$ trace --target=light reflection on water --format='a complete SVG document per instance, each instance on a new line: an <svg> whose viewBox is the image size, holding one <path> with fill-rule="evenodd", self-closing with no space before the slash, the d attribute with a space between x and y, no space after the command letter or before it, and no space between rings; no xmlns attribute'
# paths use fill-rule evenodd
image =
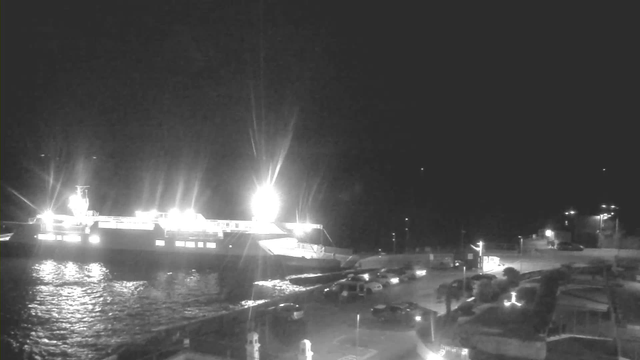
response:
<svg viewBox="0 0 640 360"><path fill-rule="evenodd" d="M282 295L304 289L282 280L259 281L248 291L250 300L241 301L232 306L224 300L224 283L214 271L177 270L167 271L150 270L145 280L124 281L113 275L114 271L97 262L85 264L69 261L13 259L3 259L0 265L2 320L2 350L3 359L12 347L14 356L21 349L29 349L33 358L100 359L115 345L137 342L147 337L152 329L203 317L238 306L248 306L257 304L270 297Z"/></svg>

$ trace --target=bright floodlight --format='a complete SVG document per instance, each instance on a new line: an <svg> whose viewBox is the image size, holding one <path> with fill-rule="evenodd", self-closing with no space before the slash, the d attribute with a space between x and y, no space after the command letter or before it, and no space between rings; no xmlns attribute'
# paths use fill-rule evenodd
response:
<svg viewBox="0 0 640 360"><path fill-rule="evenodd" d="M50 210L46 211L40 216L45 224L53 224L54 220L54 213Z"/></svg>
<svg viewBox="0 0 640 360"><path fill-rule="evenodd" d="M88 202L80 196L76 194L70 196L69 201L69 207L72 211L74 214L74 216L83 216L86 212L88 208Z"/></svg>
<svg viewBox="0 0 640 360"><path fill-rule="evenodd" d="M554 232L551 230L546 230L545 233L546 236L549 237L553 236Z"/></svg>
<svg viewBox="0 0 640 360"><path fill-rule="evenodd" d="M259 187L252 199L251 206L254 218L257 221L273 222L278 214L280 206L280 201L277 194L273 188L269 186Z"/></svg>
<svg viewBox="0 0 640 360"><path fill-rule="evenodd" d="M170 210L168 215L170 219L176 219L180 217L181 217L181 213L179 209L175 208L174 208Z"/></svg>

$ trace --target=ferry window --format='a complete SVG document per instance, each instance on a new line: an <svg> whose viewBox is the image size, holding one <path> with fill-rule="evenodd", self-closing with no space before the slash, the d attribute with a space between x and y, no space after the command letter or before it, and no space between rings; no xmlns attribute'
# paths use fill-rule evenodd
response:
<svg viewBox="0 0 640 360"><path fill-rule="evenodd" d="M204 242L198 242L197 245L197 247L202 248L200 247L204 247Z"/></svg>
<svg viewBox="0 0 640 360"><path fill-rule="evenodd" d="M163 240L156 240L155 243L156 246L165 246L165 241Z"/></svg>
<svg viewBox="0 0 640 360"><path fill-rule="evenodd" d="M206 245L207 248L214 248L215 250L216 246L216 243L211 242L207 242Z"/></svg>
<svg viewBox="0 0 640 360"><path fill-rule="evenodd" d="M176 247L183 247L185 246L185 242L183 241L176 241L175 244Z"/></svg>
<svg viewBox="0 0 640 360"><path fill-rule="evenodd" d="M195 246L195 242L191 241L187 241L189 242L186 242L186 247L190 248L194 248Z"/></svg>

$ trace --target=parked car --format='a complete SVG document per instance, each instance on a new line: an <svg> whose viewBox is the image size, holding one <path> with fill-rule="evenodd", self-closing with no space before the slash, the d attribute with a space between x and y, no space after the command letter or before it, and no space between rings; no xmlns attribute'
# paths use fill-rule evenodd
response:
<svg viewBox="0 0 640 360"><path fill-rule="evenodd" d="M425 276L427 275L427 269L420 267L411 267L409 268L405 268L406 272L406 276L411 280L415 280Z"/></svg>
<svg viewBox="0 0 640 360"><path fill-rule="evenodd" d="M384 286L388 286L397 284L400 282L400 278L396 275L392 273L383 272L379 272L371 277L371 280L381 284Z"/></svg>
<svg viewBox="0 0 640 360"><path fill-rule="evenodd" d="M399 282L405 282L409 280L409 278L407 272L404 268L384 268L379 271L379 274L386 274L392 277L394 277L394 276L398 278ZM378 276L378 274L376 274L371 277L375 277L374 278Z"/></svg>
<svg viewBox="0 0 640 360"><path fill-rule="evenodd" d="M290 321L298 320L304 318L304 312L303 308L299 305L294 303L284 303L267 309L266 311L268 312L276 318L283 320Z"/></svg>
<svg viewBox="0 0 640 360"><path fill-rule="evenodd" d="M556 249L560 251L583 251L584 247L578 244L567 242L560 242L556 245Z"/></svg>
<svg viewBox="0 0 640 360"><path fill-rule="evenodd" d="M374 294L372 293L382 291L383 288L381 284L373 281L366 281L342 280L335 283L330 287L324 290L323 296L327 299L337 299L341 296L347 299L354 299L361 298L367 295Z"/></svg>
<svg viewBox="0 0 640 360"><path fill-rule="evenodd" d="M408 325L414 325L423 320L423 315L426 309L422 308L415 303L411 302L398 302L400 303L384 304L380 304L375 306L370 310L373 317L381 321L396 322Z"/></svg>
<svg viewBox="0 0 640 360"><path fill-rule="evenodd" d="M383 286L379 283L370 279L369 274L362 274L358 275L350 275L345 281L362 282L365 284L365 293L369 294L383 290Z"/></svg>
<svg viewBox="0 0 640 360"><path fill-rule="evenodd" d="M497 279L497 276L492 274L477 274L466 278L466 280L460 279L456 279L449 283L444 283L439 286L436 292L437 299L441 299L445 297L448 291L452 299L457 300L461 299L465 295L468 297L472 296L473 291L473 287L475 283L485 279L491 281ZM465 288L465 292L463 292L463 285Z"/></svg>

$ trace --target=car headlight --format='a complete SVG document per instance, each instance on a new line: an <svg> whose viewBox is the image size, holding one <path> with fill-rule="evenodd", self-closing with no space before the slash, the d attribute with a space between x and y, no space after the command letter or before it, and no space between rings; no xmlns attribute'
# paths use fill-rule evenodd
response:
<svg viewBox="0 0 640 360"><path fill-rule="evenodd" d="M399 279L397 278L391 278L390 281L390 283L397 284L399 281Z"/></svg>

